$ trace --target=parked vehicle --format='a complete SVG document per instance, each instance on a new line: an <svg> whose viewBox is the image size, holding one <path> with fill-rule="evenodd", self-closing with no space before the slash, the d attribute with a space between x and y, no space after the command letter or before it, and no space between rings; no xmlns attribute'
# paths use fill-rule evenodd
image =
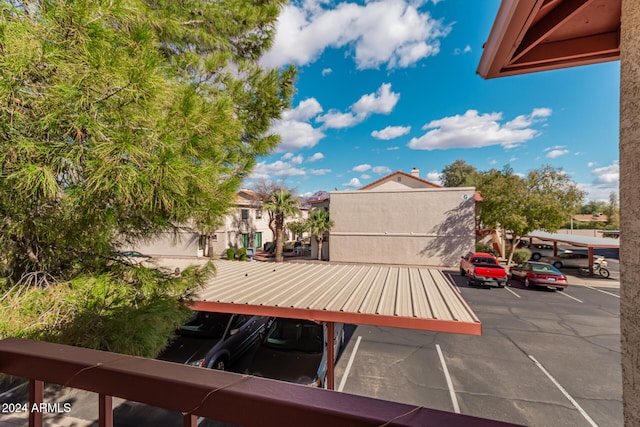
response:
<svg viewBox="0 0 640 427"><path fill-rule="evenodd" d="M554 249L553 245L547 244L529 244L528 242L524 242L521 247L528 250L531 254L531 260L536 261L540 260L544 256L554 256Z"/></svg>
<svg viewBox="0 0 640 427"><path fill-rule="evenodd" d="M259 341L265 331L269 317L207 312L199 312L194 312L194 314L177 332L175 339L163 350L158 359L197 366L224 370Z"/></svg>
<svg viewBox="0 0 640 427"><path fill-rule="evenodd" d="M499 287L503 287L507 281L507 273L504 267L500 266L496 257L488 253L476 252L470 252L461 258L460 267L460 274L463 276L468 276L470 286L486 284L495 284Z"/></svg>
<svg viewBox="0 0 640 427"><path fill-rule="evenodd" d="M153 258L149 255L143 254L137 251L121 251L116 253L116 256L122 261L129 264L134 265L138 265L142 264L147 261L149 261Z"/></svg>
<svg viewBox="0 0 640 427"><path fill-rule="evenodd" d="M247 373L253 375L318 387L324 387L326 382L327 366L327 329L325 325L313 321L294 319L277 318L271 325L256 352L252 361L247 369ZM342 347L344 340L344 333L343 324L336 323L334 329L334 355L337 359L338 350Z"/></svg>
<svg viewBox="0 0 640 427"><path fill-rule="evenodd" d="M556 268L548 263L529 261L517 266L512 266L510 270L512 278L522 281L526 287L539 286L552 287L559 291L564 290L568 285L567 277Z"/></svg>
<svg viewBox="0 0 640 427"><path fill-rule="evenodd" d="M565 252L556 256L544 257L540 259L541 262L545 262L551 264L557 268L569 267L578 268L589 268L589 263L588 254L570 251L565 251ZM607 266L607 263L604 257L599 255L594 255L593 260L594 264L599 264L603 266Z"/></svg>

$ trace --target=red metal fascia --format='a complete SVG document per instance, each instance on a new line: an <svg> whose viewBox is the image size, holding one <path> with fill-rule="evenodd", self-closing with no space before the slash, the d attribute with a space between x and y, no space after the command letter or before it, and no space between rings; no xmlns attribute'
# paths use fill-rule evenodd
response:
<svg viewBox="0 0 640 427"><path fill-rule="evenodd" d="M243 304L238 304L210 301L196 301L190 306L193 310L277 317L312 320L320 322L325 321L352 324L381 326L450 333L480 336L482 332L482 326L480 321L474 322L466 322L450 320L431 319L374 314L330 311L325 310Z"/></svg>

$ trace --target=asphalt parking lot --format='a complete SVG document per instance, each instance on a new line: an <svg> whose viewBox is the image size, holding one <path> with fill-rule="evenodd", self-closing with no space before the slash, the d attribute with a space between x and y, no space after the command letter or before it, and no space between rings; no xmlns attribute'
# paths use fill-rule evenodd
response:
<svg viewBox="0 0 640 427"><path fill-rule="evenodd" d="M623 424L620 357L619 309L619 284L615 281L570 276L568 289L563 292L527 288L513 280L507 288L468 287L465 280L452 270L449 275L483 323L483 335L479 337L364 326L354 327L337 367L337 382L342 391L531 426L618 426Z"/></svg>
<svg viewBox="0 0 640 427"><path fill-rule="evenodd" d="M513 281L505 288L469 287L457 271L451 270L446 273L483 323L483 333L480 337L379 327L346 325L347 339L336 366L336 388L341 391L530 426L618 426L623 424L620 355L619 309L619 281L570 275L570 286L563 292L525 288L521 283ZM118 426L182 425L180 415L134 403L115 400L114 418ZM95 396L73 390L66 398L73 402L73 418L55 420L57 425L96 426L97 406ZM242 373L242 359L232 369ZM201 427L218 425L206 419ZM6 395L1 401L14 398Z"/></svg>

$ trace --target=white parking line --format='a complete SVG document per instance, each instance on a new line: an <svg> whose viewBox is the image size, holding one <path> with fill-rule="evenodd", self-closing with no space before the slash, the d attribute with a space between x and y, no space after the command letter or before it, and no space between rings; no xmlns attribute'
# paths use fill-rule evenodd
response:
<svg viewBox="0 0 640 427"><path fill-rule="evenodd" d="M583 301L570 295L569 295L565 292L557 292L559 293L578 302L583 303Z"/></svg>
<svg viewBox="0 0 640 427"><path fill-rule="evenodd" d="M584 410L569 394L549 372L543 367L541 363L536 360L533 356L529 355L529 357L543 372L565 396L588 422L594 427L599 427L595 422Z"/></svg>
<svg viewBox="0 0 640 427"><path fill-rule="evenodd" d="M353 350L350 357L344 373L338 388L337 391L342 392L346 383L347 378L351 368L361 341L361 336L358 336L358 337Z"/></svg>
<svg viewBox="0 0 640 427"><path fill-rule="evenodd" d="M16 386L11 389L6 391L1 394L0 393L0 397L2 397L9 394L14 391L21 387L22 387L26 384L24 383Z"/></svg>
<svg viewBox="0 0 640 427"><path fill-rule="evenodd" d="M436 348L442 365L447 384L454 409L455 413L460 413L460 409L455 392L443 354L439 345L436 343Z"/></svg>
<svg viewBox="0 0 640 427"><path fill-rule="evenodd" d="M503 288L508 291L514 295L519 298L520 298L522 297L508 287Z"/></svg>
<svg viewBox="0 0 640 427"><path fill-rule="evenodd" d="M620 296L616 294L611 293L597 288L586 285L583 285L586 287L590 289L598 291L615 297L620 298Z"/></svg>

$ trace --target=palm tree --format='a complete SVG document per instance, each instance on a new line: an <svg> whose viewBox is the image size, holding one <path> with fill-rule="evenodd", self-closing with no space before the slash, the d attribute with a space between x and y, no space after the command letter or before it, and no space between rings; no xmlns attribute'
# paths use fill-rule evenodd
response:
<svg viewBox="0 0 640 427"><path fill-rule="evenodd" d="M279 189L271 194L271 197L263 203L263 208L273 214L273 216L275 227L275 244L276 248L275 259L276 262L283 262L283 235L285 218L297 215L300 213L297 199L288 191L284 189Z"/></svg>
<svg viewBox="0 0 640 427"><path fill-rule="evenodd" d="M333 227L333 222L329 219L329 214L326 210L322 209L318 209L311 211L307 223L312 235L315 235L318 246L318 260L322 260L322 246L324 238L324 233L328 231Z"/></svg>

